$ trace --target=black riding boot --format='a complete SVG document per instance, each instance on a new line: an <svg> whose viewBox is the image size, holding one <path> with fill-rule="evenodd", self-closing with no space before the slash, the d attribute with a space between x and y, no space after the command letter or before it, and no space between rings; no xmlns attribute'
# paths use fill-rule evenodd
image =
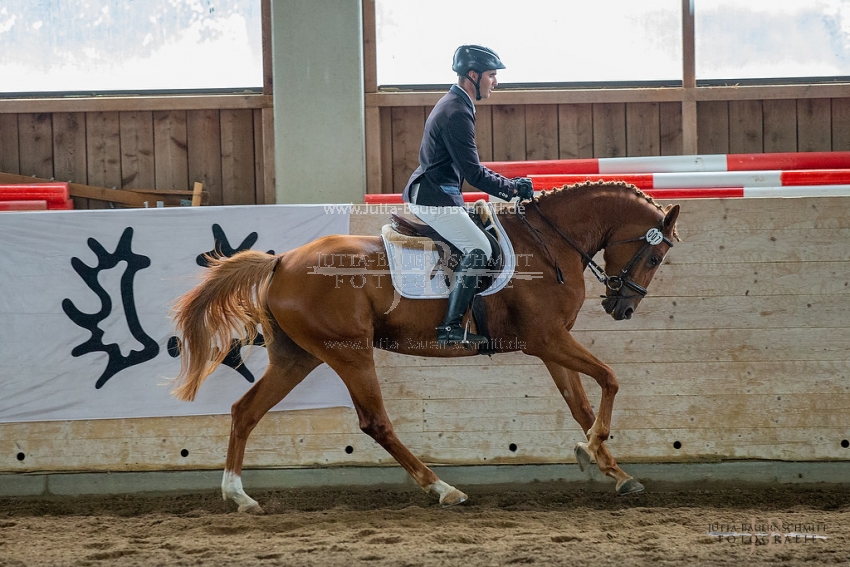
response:
<svg viewBox="0 0 850 567"><path fill-rule="evenodd" d="M487 256L485 252L479 249L475 249L463 257L455 272L455 285L449 296L449 303L447 312L442 324L437 329L437 342L442 343L485 343L489 340L483 336L466 332L462 324L462 320L475 294L479 276L476 272L484 268L487 262Z"/></svg>

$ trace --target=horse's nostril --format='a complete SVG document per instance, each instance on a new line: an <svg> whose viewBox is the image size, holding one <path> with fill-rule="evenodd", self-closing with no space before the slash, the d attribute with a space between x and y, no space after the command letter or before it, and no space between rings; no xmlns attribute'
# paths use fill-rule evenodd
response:
<svg viewBox="0 0 850 567"><path fill-rule="evenodd" d="M634 309L630 307L624 311L624 318L626 319L630 319L634 311Z"/></svg>

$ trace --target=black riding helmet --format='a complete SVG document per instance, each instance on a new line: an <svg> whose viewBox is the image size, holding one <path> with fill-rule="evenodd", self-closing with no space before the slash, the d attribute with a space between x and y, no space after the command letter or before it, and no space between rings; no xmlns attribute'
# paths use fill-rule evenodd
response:
<svg viewBox="0 0 850 567"><path fill-rule="evenodd" d="M456 51L454 55L452 69L460 76L468 78L474 85L476 90L476 100L481 100L480 91L480 84L481 74L486 71L491 70L505 69L505 67L496 53L492 49L477 45L462 45ZM478 73L478 80L473 80L469 75L470 70Z"/></svg>

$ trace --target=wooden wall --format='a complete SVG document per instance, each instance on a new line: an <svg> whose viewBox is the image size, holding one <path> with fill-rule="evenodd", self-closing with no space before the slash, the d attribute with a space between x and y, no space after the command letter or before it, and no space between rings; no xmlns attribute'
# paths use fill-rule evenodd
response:
<svg viewBox="0 0 850 567"><path fill-rule="evenodd" d="M261 116L260 108L228 108L223 105L219 108L190 110L178 109L69 112L0 113L0 172L26 175L117 189L149 189L191 191L194 182L202 182L208 194L204 204L215 205L259 204L265 203ZM75 208L101 208L107 206L105 202L75 198ZM128 99L127 108L138 106L134 100Z"/></svg>
<svg viewBox="0 0 850 567"><path fill-rule="evenodd" d="M619 102L615 103L551 104L478 104L476 121L476 137L482 161L509 161L683 154L682 102ZM697 154L830 151L850 150L850 98L812 98L808 99L708 100L697 102ZM380 108L381 164L380 188L370 186L370 192L399 193L418 164L418 153L426 118L434 104L427 106L384 106ZM525 99L533 99L536 93L530 93Z"/></svg>
<svg viewBox="0 0 850 567"><path fill-rule="evenodd" d="M588 298L573 335L615 369L621 384L614 409L610 449L623 462L716 461L726 459L771 459L793 461L847 460L850 456L850 361L847 338L850 334L850 214L850 198L683 200L679 228L683 241L675 245L632 320L617 322L605 315L599 303L600 285L588 275ZM572 448L583 437L543 365L520 353L451 361L401 356L378 351L375 357L388 411L401 438L428 463L573 463ZM0 424L0 471L202 469L223 467L230 416L191 417L12 424ZM337 409L269 413L253 434L247 448L246 467L263 467L392 464L390 456L359 430L354 409ZM352 233L376 234L387 215L352 214ZM599 387L585 379L592 404L599 403Z"/></svg>

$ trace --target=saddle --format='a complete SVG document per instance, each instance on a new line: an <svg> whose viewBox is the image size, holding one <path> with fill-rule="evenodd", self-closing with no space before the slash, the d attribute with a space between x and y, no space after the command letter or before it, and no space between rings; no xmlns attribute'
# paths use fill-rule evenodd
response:
<svg viewBox="0 0 850 567"><path fill-rule="evenodd" d="M383 236L407 248L416 249L424 249L435 243L440 258L439 263L442 267L447 279L453 274L463 255L462 251L445 239L434 229L420 221L410 219L391 213L391 224L384 227ZM484 233L487 237L493 252L487 264L487 275L479 278L477 292L488 288L493 282L494 276L500 272L504 266L504 257L500 243L500 235L494 224L491 211L486 201L479 200L466 210L472 220ZM452 283L447 280L447 286Z"/></svg>

